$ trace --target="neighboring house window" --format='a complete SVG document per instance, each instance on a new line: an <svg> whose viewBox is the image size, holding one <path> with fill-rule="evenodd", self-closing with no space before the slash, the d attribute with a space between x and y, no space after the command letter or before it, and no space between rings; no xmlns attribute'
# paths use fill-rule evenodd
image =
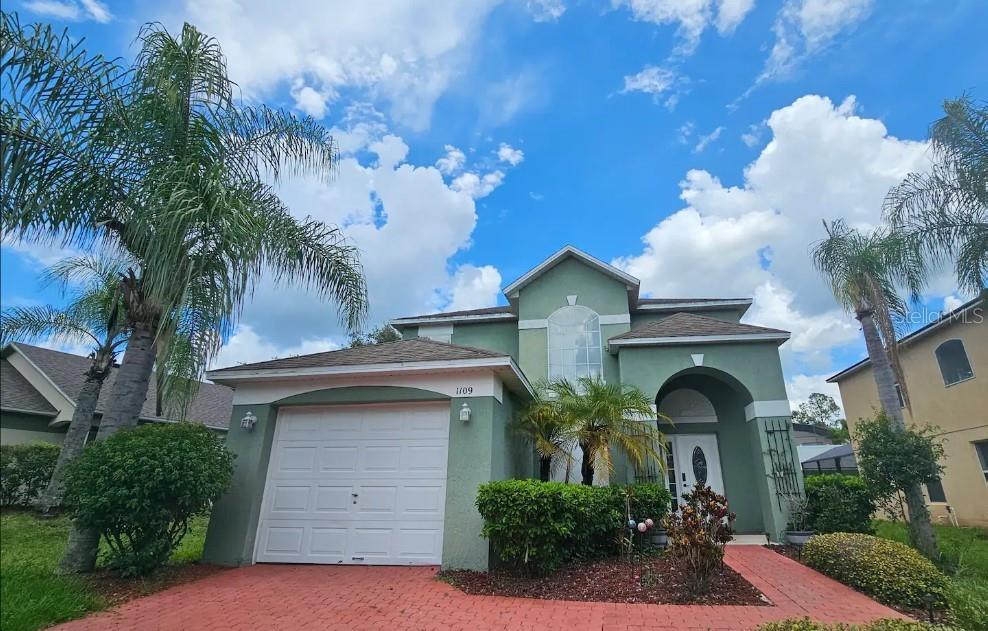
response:
<svg viewBox="0 0 988 631"><path fill-rule="evenodd" d="M937 347L935 354L944 383L947 386L975 377L961 340L953 339L944 342Z"/></svg>
<svg viewBox="0 0 988 631"><path fill-rule="evenodd" d="M905 402L903 394L900 385L897 383L894 385L900 408L905 408Z"/></svg>
<svg viewBox="0 0 988 631"><path fill-rule="evenodd" d="M927 494L931 503L946 503L946 496L941 482L938 478L937 480L926 484Z"/></svg>
<svg viewBox="0 0 988 631"><path fill-rule="evenodd" d="M587 308L576 304L558 309L548 319L548 378L553 379L564 378L571 381L583 376L594 377L601 375L601 334L598 314Z"/></svg>
<svg viewBox="0 0 988 631"><path fill-rule="evenodd" d="M974 445L986 483L988 483L988 441L974 443Z"/></svg>

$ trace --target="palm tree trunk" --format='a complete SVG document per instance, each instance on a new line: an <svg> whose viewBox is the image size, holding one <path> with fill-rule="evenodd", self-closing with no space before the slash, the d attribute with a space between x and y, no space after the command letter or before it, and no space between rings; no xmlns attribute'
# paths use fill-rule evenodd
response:
<svg viewBox="0 0 988 631"><path fill-rule="evenodd" d="M888 417L892 420L894 429L905 432L905 422L895 389L895 377L887 354L882 344L871 310L859 310L855 315L861 324L878 392L880 404ZM928 510L919 485L915 484L904 490L909 517L908 528L911 542L923 555L930 559L937 559L939 555L935 533L932 527ZM889 340L894 344L896 340Z"/></svg>
<svg viewBox="0 0 988 631"><path fill-rule="evenodd" d="M146 397L154 366L155 348L153 329L144 323L138 322L133 324L123 361L117 373L109 408L102 418L96 440L102 440L119 430L136 425ZM60 573L90 573L95 567L100 533L73 522L66 550L60 562L59 569Z"/></svg>
<svg viewBox="0 0 988 631"><path fill-rule="evenodd" d="M103 440L120 429L137 425L141 410L147 397L150 381L153 371L156 354L153 329L143 323L135 323L128 341L125 355L117 373L109 408L102 417L96 440Z"/></svg>
<svg viewBox="0 0 988 631"><path fill-rule="evenodd" d="M86 374L86 380L76 399L76 405L55 467L47 487L37 504L38 510L45 514L61 505L64 491L62 479L66 466L77 458L82 452L91 428L97 404L103 384L109 372L112 361L112 353L104 357L97 356Z"/></svg>
<svg viewBox="0 0 988 631"><path fill-rule="evenodd" d="M550 480L551 470L551 457L540 456L540 481L546 482Z"/></svg>
<svg viewBox="0 0 988 631"><path fill-rule="evenodd" d="M593 486L594 475L593 455L590 451L588 446L581 444L582 456L581 468L582 480L582 484L584 485Z"/></svg>

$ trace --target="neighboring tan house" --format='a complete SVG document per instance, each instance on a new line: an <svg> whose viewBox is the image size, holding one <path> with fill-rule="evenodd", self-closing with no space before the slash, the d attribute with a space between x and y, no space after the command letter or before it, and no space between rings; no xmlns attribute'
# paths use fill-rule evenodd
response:
<svg viewBox="0 0 988 631"><path fill-rule="evenodd" d="M591 376L642 388L676 424L663 426L672 442L667 478L633 466L618 452L614 472L599 471L599 482L621 483L659 479L678 495L700 481L725 494L736 516L737 532L778 541L786 524L786 495L801 490L802 476L794 444L779 349L788 332L740 323L751 299L640 298L639 280L574 248L567 246L505 288L506 306L400 318L390 323L403 334L400 341L237 366L208 372L209 379L235 388L234 407L226 445L238 455L232 490L215 504L203 558L216 564L237 565L265 562L407 565L419 564L487 570L490 544L481 537L482 520L475 506L478 486L492 480L535 477L538 470L533 448L509 428L518 410L532 399L532 384L544 378Z"/></svg>
<svg viewBox="0 0 988 631"><path fill-rule="evenodd" d="M10 343L0 351L0 444L14 444L40 441L60 444L63 440L75 408L74 400L80 391L91 363L88 358L21 343ZM232 390L225 386L203 383L188 411L187 420L201 423L218 431L226 432L232 405ZM179 414L156 414L156 387L154 377L139 422L173 422L179 418ZM102 413L106 408L112 394L116 371L115 367L102 388L91 435L95 434Z"/></svg>
<svg viewBox="0 0 988 631"><path fill-rule="evenodd" d="M988 526L988 326L985 322L984 300L974 299L899 340L899 350L912 410L903 409L907 423L937 425L944 442L944 472L940 483L927 485L925 493L935 520L948 521L952 511L961 525ZM876 387L869 361L864 359L827 380L838 385L852 435L858 419L873 417L879 406Z"/></svg>

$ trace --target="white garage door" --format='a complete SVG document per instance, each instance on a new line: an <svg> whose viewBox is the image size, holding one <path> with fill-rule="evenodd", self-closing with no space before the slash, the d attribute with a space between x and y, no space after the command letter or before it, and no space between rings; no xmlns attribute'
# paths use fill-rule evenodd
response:
<svg viewBox="0 0 988 631"><path fill-rule="evenodd" d="M258 535L256 561L265 562L400 565L437 565L441 563L450 405L446 403L401 404L389 405L336 406L285 408L279 413L265 489Z"/></svg>

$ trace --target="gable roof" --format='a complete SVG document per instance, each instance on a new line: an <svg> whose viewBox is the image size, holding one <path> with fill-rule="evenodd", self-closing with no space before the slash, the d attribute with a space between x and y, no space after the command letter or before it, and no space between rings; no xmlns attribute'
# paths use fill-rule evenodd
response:
<svg viewBox="0 0 988 631"><path fill-rule="evenodd" d="M5 355L12 350L21 353L43 373L52 383L74 402L80 392L85 381L85 375L92 361L86 357L17 342L9 344L4 350ZM232 406L233 392L229 387L203 382L186 415L188 420L201 423L215 429L224 429L228 427ZM156 381L152 375L146 399L141 410L140 419L155 421L179 421L181 414L176 410L163 410L163 416L156 415L155 403L157 396ZM105 412L113 395L113 388L119 367L114 367L103 385L96 409L99 414Z"/></svg>
<svg viewBox="0 0 988 631"><path fill-rule="evenodd" d="M966 313L982 303L983 299L979 296L961 305L952 311L942 314L935 320L902 337L896 344L900 347L906 346L932 333L939 328L950 324L958 320ZM870 365L870 358L865 358L829 377L826 381L830 383L838 383L841 379Z"/></svg>
<svg viewBox="0 0 988 631"><path fill-rule="evenodd" d="M509 300L515 298L520 290L545 272L566 258L575 258L605 274L625 284L629 292L637 298L639 280L617 268L602 261L570 245L567 245L543 261L538 265L504 288L503 293Z"/></svg>
<svg viewBox="0 0 988 631"><path fill-rule="evenodd" d="M353 366L415 362L472 360L510 357L506 354L483 349L440 342L425 338L409 339L278 359L229 367L210 372L210 374L242 371L317 368L340 366Z"/></svg>
<svg viewBox="0 0 988 631"><path fill-rule="evenodd" d="M44 415L54 417L59 411L36 389L31 384L7 359L3 357L0 361L0 409Z"/></svg>
<svg viewBox="0 0 988 631"><path fill-rule="evenodd" d="M789 332L777 329L727 321L691 313L679 312L657 321L611 338L608 343L613 346L724 342L737 341L783 341L789 338Z"/></svg>

